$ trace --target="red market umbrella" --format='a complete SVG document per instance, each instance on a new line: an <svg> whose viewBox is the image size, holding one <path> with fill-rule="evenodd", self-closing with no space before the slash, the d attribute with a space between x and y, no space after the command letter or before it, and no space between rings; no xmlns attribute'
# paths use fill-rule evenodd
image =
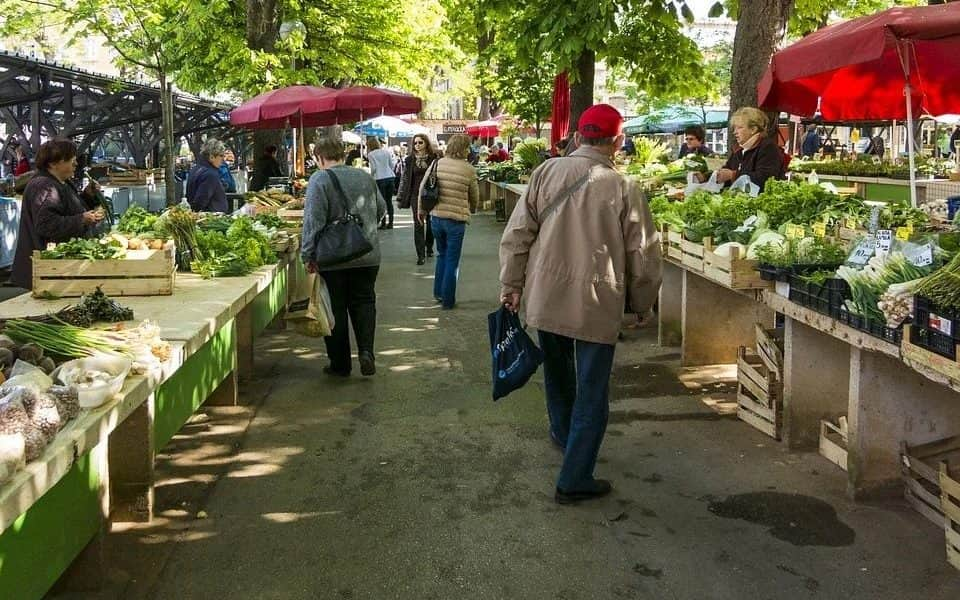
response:
<svg viewBox="0 0 960 600"><path fill-rule="evenodd" d="M482 121L468 125L464 130L467 135L485 138L495 137L499 135L499 122L495 120L489 120L485 121Z"/></svg>
<svg viewBox="0 0 960 600"><path fill-rule="evenodd" d="M556 76L554 83L554 87L552 105L551 128L551 149L555 149L558 142L567 135L569 128L569 113L570 91L568 78L565 71Z"/></svg>
<svg viewBox="0 0 960 600"><path fill-rule="evenodd" d="M821 29L774 55L758 87L759 107L770 110L781 110L800 115L811 116L819 111L825 121L906 120L909 142L909 154L913 173L913 115L922 112L937 114L956 112L960 107L960 62L956 58L960 53L960 3L910 8L895 8ZM911 184L911 195L915 205L915 188Z"/></svg>
<svg viewBox="0 0 960 600"><path fill-rule="evenodd" d="M317 121L325 119L334 108L333 95L337 90L323 87L296 85L269 91L254 97L231 111L229 120L233 126L258 129L280 129L286 126L289 119L293 118L292 125L319 126Z"/></svg>
<svg viewBox="0 0 960 600"><path fill-rule="evenodd" d="M333 98L334 106L329 117L335 120L331 124L346 122L361 121L367 118L385 115L395 116L419 113L422 109L422 102L420 98L407 93L379 88L363 86L355 86L334 91Z"/></svg>

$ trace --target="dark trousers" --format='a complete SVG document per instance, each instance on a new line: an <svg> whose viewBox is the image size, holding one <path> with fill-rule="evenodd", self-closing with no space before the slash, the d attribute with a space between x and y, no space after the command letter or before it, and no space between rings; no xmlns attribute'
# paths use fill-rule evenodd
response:
<svg viewBox="0 0 960 600"><path fill-rule="evenodd" d="M367 351L373 353L376 323L376 301L375 284L380 266L371 266L321 272L329 292L335 323L332 334L324 339L331 368L340 373L349 373L352 366L348 316L356 339L358 352Z"/></svg>
<svg viewBox="0 0 960 600"><path fill-rule="evenodd" d="M387 214L384 220L389 226L393 226L394 220L394 209L393 198L395 194L395 188L394 177L381 179L376 181L377 186L386 204Z"/></svg>
<svg viewBox="0 0 960 600"><path fill-rule="evenodd" d="M414 219L414 238L415 246L418 258L424 258L427 251L433 254L434 242L434 237L431 222L431 217L427 215L424 222L418 223L417 220L416 208L412 208Z"/></svg>
<svg viewBox="0 0 960 600"><path fill-rule="evenodd" d="M562 467L557 482L557 487L566 492L588 490L591 486L598 453L604 437L609 415L609 381L612 368L615 346L585 341L539 330L539 340L545 356L544 371L546 399L552 437L565 448Z"/></svg>

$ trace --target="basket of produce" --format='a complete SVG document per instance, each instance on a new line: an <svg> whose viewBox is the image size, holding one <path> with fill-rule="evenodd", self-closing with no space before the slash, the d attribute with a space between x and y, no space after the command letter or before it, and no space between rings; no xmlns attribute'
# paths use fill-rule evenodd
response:
<svg viewBox="0 0 960 600"><path fill-rule="evenodd" d="M69 361L58 367L51 375L56 380L76 391L80 408L94 408L101 405L119 393L132 365L131 360L122 356L98 354L93 356Z"/></svg>
<svg viewBox="0 0 960 600"><path fill-rule="evenodd" d="M175 278L175 248L172 242L159 239L145 240L114 234L101 240L75 239L59 244L49 245L44 251L35 251L32 258L33 295L40 298L77 297L100 289L108 295L169 295L173 293Z"/></svg>

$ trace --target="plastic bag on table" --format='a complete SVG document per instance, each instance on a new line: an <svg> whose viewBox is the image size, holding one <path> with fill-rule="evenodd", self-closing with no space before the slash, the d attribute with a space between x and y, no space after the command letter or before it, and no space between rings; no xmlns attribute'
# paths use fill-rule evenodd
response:
<svg viewBox="0 0 960 600"><path fill-rule="evenodd" d="M43 370L27 362L18 359L11 370L11 377L0 386L0 396L17 387L26 387L38 393L46 391L53 383L52 378L46 374Z"/></svg>
<svg viewBox="0 0 960 600"><path fill-rule="evenodd" d="M533 341L523 327L517 314L502 307L488 315L488 326L492 359L493 400L498 400L524 385L537 370L544 359L543 352Z"/></svg>
<svg viewBox="0 0 960 600"><path fill-rule="evenodd" d="M748 175L741 175L732 184L730 189L733 191L741 191L747 193L752 197L758 196L760 192L760 187L752 182L752 181Z"/></svg>
<svg viewBox="0 0 960 600"><path fill-rule="evenodd" d="M696 177L696 173L692 172L687 174L687 185L684 191L684 195L688 196L697 191L703 190L712 193L717 193L723 190L723 185L717 182L717 173L715 170L706 183L699 183Z"/></svg>
<svg viewBox="0 0 960 600"><path fill-rule="evenodd" d="M297 286L294 299L290 304L284 318L290 328L298 333L311 337L323 337L331 335L335 324L329 292L323 278L319 274L309 273Z"/></svg>

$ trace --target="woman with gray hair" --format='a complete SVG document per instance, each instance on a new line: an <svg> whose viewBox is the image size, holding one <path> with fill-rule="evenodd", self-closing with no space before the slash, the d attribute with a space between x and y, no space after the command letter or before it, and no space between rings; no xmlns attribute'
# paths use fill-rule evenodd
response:
<svg viewBox="0 0 960 600"><path fill-rule="evenodd" d="M202 145L196 164L189 173L186 189L186 196L192 210L199 212L227 212L228 208L225 191L219 176L219 168L224 159L226 148L222 142L215 138L208 138Z"/></svg>

